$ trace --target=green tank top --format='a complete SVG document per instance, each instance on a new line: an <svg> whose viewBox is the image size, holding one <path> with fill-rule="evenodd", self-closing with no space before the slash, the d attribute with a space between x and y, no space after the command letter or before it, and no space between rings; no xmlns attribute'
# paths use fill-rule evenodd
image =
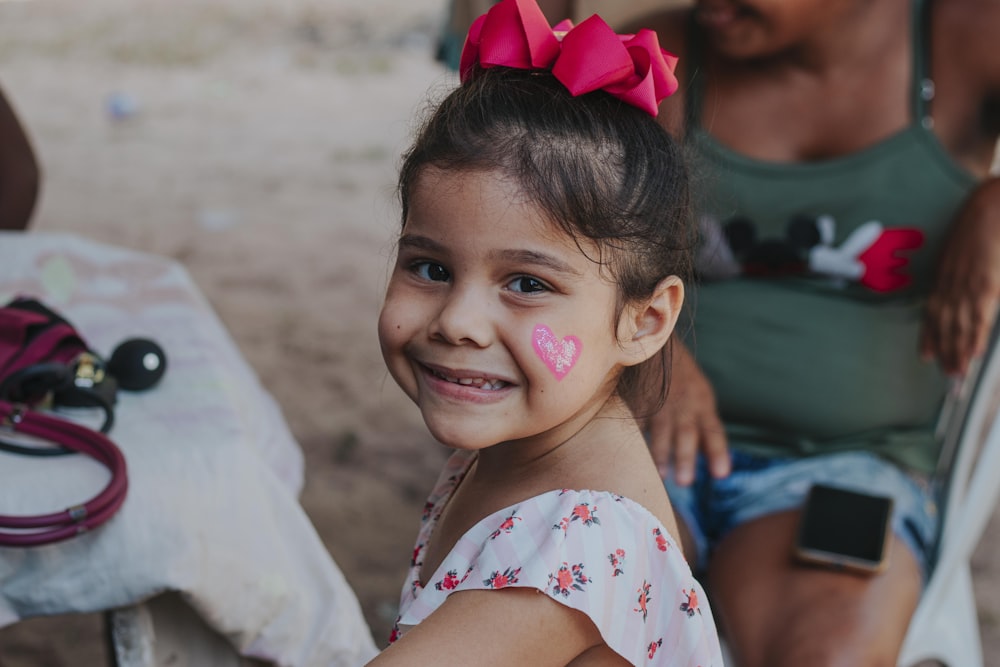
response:
<svg viewBox="0 0 1000 667"><path fill-rule="evenodd" d="M686 341L712 383L732 447L770 456L799 456L853 449L870 450L918 471L932 471L939 451L933 429L945 391L945 379L936 364L919 360L918 339L925 298L933 277L936 258L953 215L977 180L950 158L933 134L929 105L933 95L922 1L915 0L913 13L914 75L912 90L913 121L907 128L861 152L829 160L799 164L764 162L736 154L715 141L698 123L701 92L697 75L690 80L688 142L693 158L697 212L705 229L728 241L721 246L699 249L700 268L715 263L741 272L724 280L701 279L692 300L692 325ZM923 232L923 242L899 273L912 277L910 286L878 292L858 282L859 258L834 276L803 265L802 237L850 257L844 246L853 232L871 231L874 220L884 229L917 228ZM698 37L694 36L689 71L697 72ZM734 246L744 259L733 260Z"/></svg>

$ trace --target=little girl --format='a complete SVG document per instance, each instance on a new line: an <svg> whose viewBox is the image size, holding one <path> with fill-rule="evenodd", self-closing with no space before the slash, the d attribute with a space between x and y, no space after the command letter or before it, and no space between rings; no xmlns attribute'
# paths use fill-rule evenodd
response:
<svg viewBox="0 0 1000 667"><path fill-rule="evenodd" d="M722 665L712 614L680 551L671 507L633 413L654 381L665 391L661 349L668 343L681 306L690 244L686 174L677 148L654 118L660 100L674 90L673 57L660 49L652 32L617 37L596 15L578 26L549 27L534 0L503 0L472 26L462 59L462 84L435 109L405 157L400 176L403 228L379 323L380 343L390 374L419 408L431 433L454 452L428 501L390 646L373 665Z"/></svg>

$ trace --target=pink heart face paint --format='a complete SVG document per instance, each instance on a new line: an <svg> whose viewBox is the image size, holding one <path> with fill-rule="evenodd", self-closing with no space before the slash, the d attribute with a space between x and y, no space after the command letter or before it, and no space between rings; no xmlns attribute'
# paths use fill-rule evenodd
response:
<svg viewBox="0 0 1000 667"><path fill-rule="evenodd" d="M572 368L578 359L582 349L582 342L574 336L567 336L561 339L556 336L549 327L540 324L535 326L533 333L533 346L536 353L549 369L557 380L561 380Z"/></svg>

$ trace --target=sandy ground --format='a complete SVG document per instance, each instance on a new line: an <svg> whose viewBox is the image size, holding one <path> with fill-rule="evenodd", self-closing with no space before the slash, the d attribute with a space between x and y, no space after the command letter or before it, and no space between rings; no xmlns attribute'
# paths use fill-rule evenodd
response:
<svg viewBox="0 0 1000 667"><path fill-rule="evenodd" d="M307 483L301 501L324 541L357 592L377 642L387 637L422 504L444 455L384 371L375 338L375 322L399 212L393 197L394 169L428 89L440 91L455 81L430 58L445 0L216 0L209 4L194 0L47 0L0 2L0 83L30 128L45 171L44 193L33 226L42 231L72 231L102 241L175 257L186 265L285 414L307 457ZM34 620L0 631L0 657L5 667L101 664L105 656L99 615ZM1000 524L993 520L975 559L976 586L988 665L1000 665L1000 567L991 555L1000 540Z"/></svg>

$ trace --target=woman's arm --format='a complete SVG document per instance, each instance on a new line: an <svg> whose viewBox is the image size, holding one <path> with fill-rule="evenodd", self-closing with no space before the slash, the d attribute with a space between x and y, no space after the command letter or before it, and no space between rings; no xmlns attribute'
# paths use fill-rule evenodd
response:
<svg viewBox="0 0 1000 667"><path fill-rule="evenodd" d="M451 594L439 608L369 663L370 667L464 667L471 665L490 667L530 665L540 667L563 667L592 648L603 645L599 631L589 618L533 589L525 588L509 588L499 591L464 591Z"/></svg>
<svg viewBox="0 0 1000 667"><path fill-rule="evenodd" d="M940 255L934 287L929 297L919 347L925 359L937 359L944 371L952 375L964 375L972 359L982 354L1000 303L1000 176L987 177L972 191L954 217ZM1000 54L995 45L995 36L1000 30L1000 4L992 0L957 0L935 4L935 49L946 53L960 46L961 58L942 93L959 101L947 108L958 114L957 131L952 130L953 155L977 173L984 173L995 154L1000 131ZM944 98L935 104L945 105Z"/></svg>
<svg viewBox="0 0 1000 667"><path fill-rule="evenodd" d="M928 300L920 345L921 353L925 359L937 359L946 373L959 376L966 372L970 361L984 352L990 330L1000 304L1000 177L991 177L978 186L967 199L952 224L940 259L935 286Z"/></svg>
<svg viewBox="0 0 1000 667"><path fill-rule="evenodd" d="M689 485L694 479L695 463L698 452L702 451L708 460L710 470L715 477L725 477L730 472L730 462L725 432L717 410L714 392L709 381L698 366L696 361L681 341L674 340L672 344L670 383L668 396L661 409L647 420L649 447L662 477L666 478L669 468L673 467L675 480L682 485Z"/></svg>
<svg viewBox="0 0 1000 667"><path fill-rule="evenodd" d="M0 229L21 230L26 228L35 205L39 189L40 171L27 136L9 103L0 90Z"/></svg>

